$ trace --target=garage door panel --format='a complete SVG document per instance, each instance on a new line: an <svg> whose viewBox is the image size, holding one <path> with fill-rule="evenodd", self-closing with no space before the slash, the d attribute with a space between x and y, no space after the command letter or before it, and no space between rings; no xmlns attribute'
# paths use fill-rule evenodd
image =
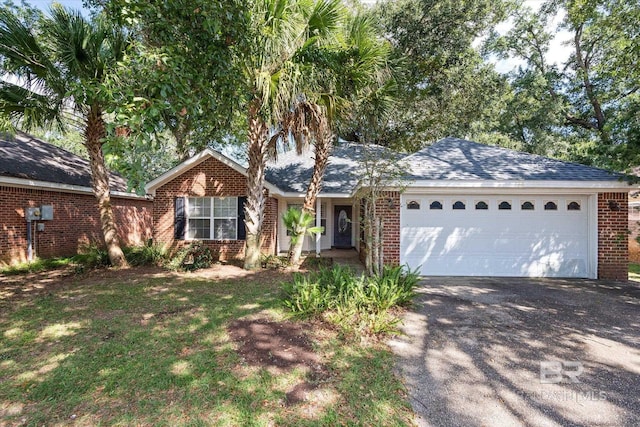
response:
<svg viewBox="0 0 640 427"><path fill-rule="evenodd" d="M555 198L559 211L542 211L546 198L525 198L534 202L537 211L520 211L520 199L513 201L511 211L497 211L501 196L482 199L490 205L490 210L478 211L468 208L474 206L474 202L469 202L470 198L457 198L443 199L443 210L422 209L401 217L401 261L413 268L419 268L424 275L476 275L544 277L588 277L588 221L586 197L572 197L571 200L578 200L583 208L579 211L566 211L566 199ZM450 208L455 200L464 200L468 209L455 211Z"/></svg>

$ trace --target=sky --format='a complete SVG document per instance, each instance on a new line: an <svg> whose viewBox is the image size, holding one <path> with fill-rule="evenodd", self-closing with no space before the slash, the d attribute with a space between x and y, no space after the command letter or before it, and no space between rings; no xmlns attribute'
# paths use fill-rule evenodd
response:
<svg viewBox="0 0 640 427"><path fill-rule="evenodd" d="M563 44L570 39L570 34L565 31L557 32L556 38L552 41L549 53L549 58L553 63L560 64L568 58L571 48ZM498 60L497 58L490 58L489 60L494 63L497 71L501 73L507 73L516 69L524 63L515 59ZM47 10L53 2L52 0L27 0L28 3L43 10ZM56 2L73 9L82 9L83 5L81 0L59 0ZM537 11L545 0L525 0L523 4ZM508 21L499 25L496 29L500 33L504 33L508 31L513 24ZM551 24L555 26L564 17L558 16ZM360 0L365 4L375 4L377 0ZM482 42L480 38L475 44L478 45Z"/></svg>
<svg viewBox="0 0 640 427"><path fill-rule="evenodd" d="M54 2L50 0L27 0L27 2L33 6L43 10L48 10L51 5ZM64 0L56 2L73 9L82 9L83 5L82 0ZM17 1L14 3L19 4L19 2Z"/></svg>

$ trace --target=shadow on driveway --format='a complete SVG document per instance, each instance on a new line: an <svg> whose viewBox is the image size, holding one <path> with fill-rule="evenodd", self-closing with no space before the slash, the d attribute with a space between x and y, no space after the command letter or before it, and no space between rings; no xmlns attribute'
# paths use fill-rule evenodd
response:
<svg viewBox="0 0 640 427"><path fill-rule="evenodd" d="M633 284L578 280L504 278L429 278L423 281L413 309L406 313L403 331L406 335L393 338L389 343L398 357L398 368L408 389L412 405L418 415L417 424L427 426L455 426L520 425L543 426L569 425L640 426L640 288Z"/></svg>

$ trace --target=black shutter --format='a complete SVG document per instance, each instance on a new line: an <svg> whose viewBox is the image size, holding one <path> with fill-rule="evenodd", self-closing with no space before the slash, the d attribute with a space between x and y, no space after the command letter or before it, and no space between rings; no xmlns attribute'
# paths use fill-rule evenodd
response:
<svg viewBox="0 0 640 427"><path fill-rule="evenodd" d="M174 238L182 240L185 238L186 222L185 201L185 197L176 197L175 200L175 210L174 233Z"/></svg>
<svg viewBox="0 0 640 427"><path fill-rule="evenodd" d="M241 196L243 197L238 197L237 202L237 214L238 212L237 221L237 240L246 240L246 230L244 221L245 217L244 205L246 200L246 196Z"/></svg>

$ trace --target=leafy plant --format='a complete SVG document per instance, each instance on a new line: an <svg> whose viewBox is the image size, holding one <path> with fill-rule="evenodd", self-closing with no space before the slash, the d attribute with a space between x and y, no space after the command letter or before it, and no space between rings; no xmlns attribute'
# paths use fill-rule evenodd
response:
<svg viewBox="0 0 640 427"><path fill-rule="evenodd" d="M146 265L151 265L162 266L167 259L167 252L165 246L154 244L150 242L144 245L128 247L123 248L125 256L129 264L133 266Z"/></svg>
<svg viewBox="0 0 640 427"><path fill-rule="evenodd" d="M176 271L178 270L193 271L204 268L210 267L214 260L213 256L209 248L200 242L194 242L178 250L171 260L166 264L166 268Z"/></svg>
<svg viewBox="0 0 640 427"><path fill-rule="evenodd" d="M296 207L290 207L282 216L283 221L287 230L290 234L291 241L295 244L306 235L320 234L324 231L324 227L320 226L313 226L316 218L308 212L302 210Z"/></svg>
<svg viewBox="0 0 640 427"><path fill-rule="evenodd" d="M363 333L382 334L394 331L401 320L392 313L392 308L408 304L414 296L418 280L418 272L408 270L405 266L385 267L381 275L370 277L355 274L350 268L337 265L330 269L322 268L319 272L306 275L299 274L295 275L293 281L284 285L285 296L284 305L297 315L306 316L319 316L340 327L346 334Z"/></svg>
<svg viewBox="0 0 640 427"><path fill-rule="evenodd" d="M263 255L261 260L261 264L263 268L271 269L275 269L282 268L289 266L289 263L287 257L280 256L274 255Z"/></svg>
<svg viewBox="0 0 640 427"><path fill-rule="evenodd" d="M104 247L98 246L96 242L91 242L80 248L80 252L75 256L73 257L74 261L78 264L76 268L78 272L81 272L88 268L89 269L104 267L111 265L107 251Z"/></svg>

